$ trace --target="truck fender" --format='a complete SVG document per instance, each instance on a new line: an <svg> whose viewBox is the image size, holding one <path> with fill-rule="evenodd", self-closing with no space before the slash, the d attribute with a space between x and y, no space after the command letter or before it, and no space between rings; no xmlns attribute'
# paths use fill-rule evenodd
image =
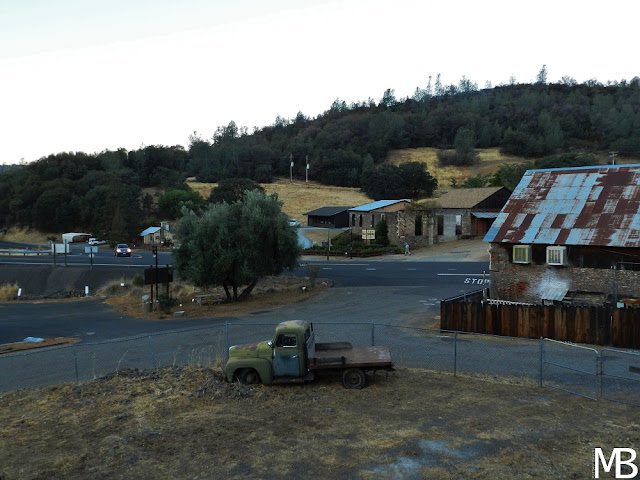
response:
<svg viewBox="0 0 640 480"><path fill-rule="evenodd" d="M272 383L273 378L271 364L268 360L256 358L246 359L239 358L237 359L231 359L226 366L225 371L228 381L233 381L239 371L246 368L251 368L257 371L260 377L261 383L266 384Z"/></svg>

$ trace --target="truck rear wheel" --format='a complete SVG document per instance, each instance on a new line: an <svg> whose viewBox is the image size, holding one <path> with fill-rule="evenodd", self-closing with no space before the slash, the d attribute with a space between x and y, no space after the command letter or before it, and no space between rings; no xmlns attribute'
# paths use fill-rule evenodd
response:
<svg viewBox="0 0 640 480"><path fill-rule="evenodd" d="M242 369L237 375L238 381L243 384L256 384L260 382L260 377L258 373L253 369Z"/></svg>
<svg viewBox="0 0 640 480"><path fill-rule="evenodd" d="M348 389L361 389L365 386L366 382L366 378L365 374L363 370L359 368L351 368L343 371L342 378L342 382L344 387Z"/></svg>

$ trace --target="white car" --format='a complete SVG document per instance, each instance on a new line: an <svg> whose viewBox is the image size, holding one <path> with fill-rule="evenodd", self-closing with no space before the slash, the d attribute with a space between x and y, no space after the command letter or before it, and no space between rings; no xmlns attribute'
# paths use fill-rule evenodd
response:
<svg viewBox="0 0 640 480"><path fill-rule="evenodd" d="M297 227L299 226L299 222L297 220L293 219L289 219L289 225L293 227Z"/></svg>
<svg viewBox="0 0 640 480"><path fill-rule="evenodd" d="M88 241L88 245L93 246L102 245L107 243L107 241L103 240L98 240L95 238L90 238Z"/></svg>

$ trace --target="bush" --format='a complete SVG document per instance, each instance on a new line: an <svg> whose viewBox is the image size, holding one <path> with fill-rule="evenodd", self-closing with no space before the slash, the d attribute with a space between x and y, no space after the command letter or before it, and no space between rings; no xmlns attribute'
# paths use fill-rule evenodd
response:
<svg viewBox="0 0 640 480"><path fill-rule="evenodd" d="M133 285L139 287L143 287L144 285L144 277L142 274L138 273L133 277L132 282Z"/></svg>
<svg viewBox="0 0 640 480"><path fill-rule="evenodd" d="M177 300L174 298L165 294L159 294L157 300L158 304L162 307L163 310L168 312L171 308L177 305Z"/></svg>
<svg viewBox="0 0 640 480"><path fill-rule="evenodd" d="M8 284L0 285L0 301L8 301L15 300L17 296L19 288L18 284Z"/></svg>

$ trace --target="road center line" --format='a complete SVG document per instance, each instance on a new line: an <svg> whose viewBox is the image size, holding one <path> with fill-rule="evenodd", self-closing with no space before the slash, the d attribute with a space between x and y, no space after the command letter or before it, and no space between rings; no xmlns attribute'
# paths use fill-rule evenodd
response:
<svg viewBox="0 0 640 480"><path fill-rule="evenodd" d="M436 275L441 276L482 276L485 274L471 273L439 273Z"/></svg>

